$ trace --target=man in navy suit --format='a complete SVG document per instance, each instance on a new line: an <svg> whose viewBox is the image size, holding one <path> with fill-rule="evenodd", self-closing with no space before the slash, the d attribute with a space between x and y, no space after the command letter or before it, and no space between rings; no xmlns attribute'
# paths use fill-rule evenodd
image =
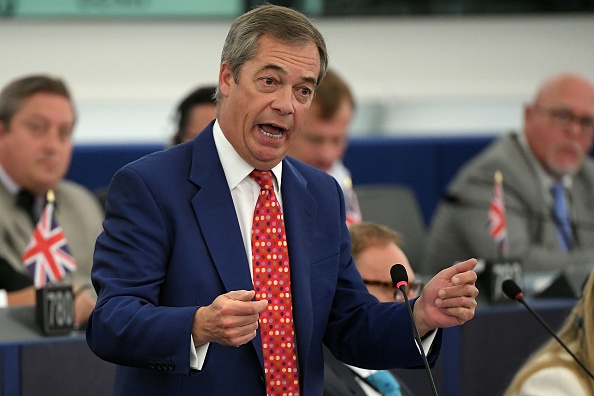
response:
<svg viewBox="0 0 594 396"><path fill-rule="evenodd" d="M192 141L143 158L122 168L114 177L109 188L103 234L97 240L92 277L99 299L87 326L87 342L100 358L116 363L115 395L265 395L267 386L258 316L270 302L253 298L251 231L253 214L261 187L249 176L254 169L272 171L275 192L283 211L289 257L293 320L298 368L299 390L294 395L322 395L323 383L323 343L342 361L359 367L380 368L422 366L422 362L411 336L410 321L404 304L379 302L369 294L352 260L342 190L330 175L285 156L289 145L299 132L315 90L325 73L328 55L322 35L302 14L284 7L263 5L239 17L232 25L223 49L217 92L217 119ZM433 342L430 361L434 361L440 346L440 332L434 329L462 324L474 316L477 294L474 258L444 270L428 283L423 294L414 304L414 320L426 341Z"/></svg>

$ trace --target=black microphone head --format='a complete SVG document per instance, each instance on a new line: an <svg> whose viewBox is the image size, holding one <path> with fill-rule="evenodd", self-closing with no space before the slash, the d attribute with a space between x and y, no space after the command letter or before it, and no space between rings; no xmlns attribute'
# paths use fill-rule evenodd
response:
<svg viewBox="0 0 594 396"><path fill-rule="evenodd" d="M393 284L397 286L398 288L402 284L407 285L408 283L408 275L406 271L406 270L402 264L396 264L391 267L390 272L391 277Z"/></svg>
<svg viewBox="0 0 594 396"><path fill-rule="evenodd" d="M521 289L513 279L508 279L502 282L502 289L505 295L509 298L513 300L519 300L523 297L523 293Z"/></svg>

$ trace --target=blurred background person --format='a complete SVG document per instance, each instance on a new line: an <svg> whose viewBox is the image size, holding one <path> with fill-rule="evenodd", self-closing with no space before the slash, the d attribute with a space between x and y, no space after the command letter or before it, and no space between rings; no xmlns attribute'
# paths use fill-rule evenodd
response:
<svg viewBox="0 0 594 396"><path fill-rule="evenodd" d="M204 128L210 122L216 118L216 104L214 98L214 94L216 89L215 85L199 86L192 91L180 101L176 108L174 118L176 126L176 131L171 140L171 145L175 145L189 141L195 138ZM103 186L96 189L94 193L104 209L108 191L108 186Z"/></svg>
<svg viewBox="0 0 594 396"><path fill-rule="evenodd" d="M391 267L397 263L402 264L405 268L409 278L408 299L416 298L421 293L422 283L415 281L415 274L406 256L399 246L401 239L397 232L385 226L370 222L350 225L349 230L352 240L352 255L358 269L369 292L382 302L404 301L402 293L394 287L390 274ZM365 396L388 395L397 395L408 396L413 395L412 391L399 379L386 370L369 370L346 365L334 357L329 350L325 348L324 353L325 365L324 396L356 395ZM381 383L387 384L388 389L382 389Z"/></svg>
<svg viewBox="0 0 594 396"><path fill-rule="evenodd" d="M540 86L532 102L524 107L524 133L511 133L500 137L463 167L448 187L445 195L438 207L431 224L426 253L420 273L429 275L436 273L444 266L468 256L496 262L502 257L486 226L490 203L493 196L494 175L497 170L503 174L503 188L508 244L507 258L519 259L525 275L535 275L553 272L579 270L583 272L582 282L594 265L594 162L588 155L592 147L594 132L594 85L582 76L567 73L550 77ZM526 293L534 292L532 285L524 284Z"/></svg>
<svg viewBox="0 0 594 396"><path fill-rule="evenodd" d="M86 321L95 304L96 296L90 284L90 274L95 241L102 229L103 213L98 201L87 189L64 178L70 164L73 149L72 136L76 119L74 104L66 84L60 79L43 75L30 75L12 81L0 93L0 214L0 232L3 237L0 241L0 253L14 269L30 276L21 259L32 236L34 228L44 206L47 192L51 189L55 192L55 218L65 234L70 251L77 263L77 268L71 275L75 295L74 320L76 325L82 325ZM27 303L35 304L35 292L31 292Z"/></svg>
<svg viewBox="0 0 594 396"><path fill-rule="evenodd" d="M215 85L201 86L195 89L191 92L177 105L175 117L177 128L172 140L173 145L189 141L198 135L210 121L216 118L216 114L215 110L216 106L214 96L216 89Z"/></svg>
<svg viewBox="0 0 594 396"><path fill-rule="evenodd" d="M344 80L336 74L334 70L329 69L326 75L317 89L306 118L302 131L294 140L289 148L288 155L298 159L330 174L337 180L343 190L347 214L347 224L359 223L362 218L357 198L354 191L350 171L341 163L348 143L348 129L353 115L355 104L351 90Z"/></svg>
<svg viewBox="0 0 594 396"><path fill-rule="evenodd" d="M504 396L589 396L594 395L594 381L585 373L583 369L555 339L553 337L528 359L515 376ZM568 347L577 358L592 372L594 371L594 276L590 275L587 282L584 286L582 296L567 318L562 328L558 331L557 335Z"/></svg>

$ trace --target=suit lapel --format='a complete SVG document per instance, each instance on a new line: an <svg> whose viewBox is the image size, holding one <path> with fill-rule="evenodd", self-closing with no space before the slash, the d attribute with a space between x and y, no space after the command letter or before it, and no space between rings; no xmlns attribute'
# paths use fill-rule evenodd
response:
<svg viewBox="0 0 594 396"><path fill-rule="evenodd" d="M289 251L291 271L291 281L293 300L293 312L299 363L302 370L308 359L313 329L313 315L311 293L311 270L310 266L311 238L312 233L305 230L311 230L317 208L317 204L307 189L307 183L289 161L284 160L283 164L282 189L283 208Z"/></svg>
<svg viewBox="0 0 594 396"><path fill-rule="evenodd" d="M3 256L14 265L20 266L22 255L33 234L33 225L25 212L14 204L15 197L5 188L4 184L0 183L0 213L13 213L9 216L6 216L0 219L0 229L2 233L1 238L0 245L4 246Z"/></svg>
<svg viewBox="0 0 594 396"><path fill-rule="evenodd" d="M199 190L191 201L199 227L202 233L213 262L227 291L243 289L248 290L253 289L249 268L241 234L232 199L216 149L212 133L212 128L208 128L193 143L192 164L189 179L194 183L199 186Z"/></svg>
<svg viewBox="0 0 594 396"><path fill-rule="evenodd" d="M189 180L198 186L199 190L192 200L192 204L196 218L214 265L224 286L227 291L240 290L253 290L253 284L250 273L246 253L233 202L222 166L215 145L211 126L206 129L193 141L192 163ZM263 371L263 359L260 333L258 331L256 337L252 341Z"/></svg>

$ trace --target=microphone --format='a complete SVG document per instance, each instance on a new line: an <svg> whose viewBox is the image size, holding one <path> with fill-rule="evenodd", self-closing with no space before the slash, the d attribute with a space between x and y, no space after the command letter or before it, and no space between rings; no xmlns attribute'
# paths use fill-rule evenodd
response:
<svg viewBox="0 0 594 396"><path fill-rule="evenodd" d="M438 394L434 380L427 359L425 352L422 345L422 341L413 317L413 315L406 289L408 282L408 276L406 270L402 264L395 264L390 268L390 273L393 284L402 292L411 322L414 338L422 357L423 361L430 383L434 395L438 396Z"/></svg>
<svg viewBox="0 0 594 396"><path fill-rule="evenodd" d="M546 323L526 302L523 297L523 293L521 289L514 280L508 279L503 282L502 289L506 296L523 304L528 310L540 323L557 341L570 355L594 381L594 376L592 373L567 346Z"/></svg>

